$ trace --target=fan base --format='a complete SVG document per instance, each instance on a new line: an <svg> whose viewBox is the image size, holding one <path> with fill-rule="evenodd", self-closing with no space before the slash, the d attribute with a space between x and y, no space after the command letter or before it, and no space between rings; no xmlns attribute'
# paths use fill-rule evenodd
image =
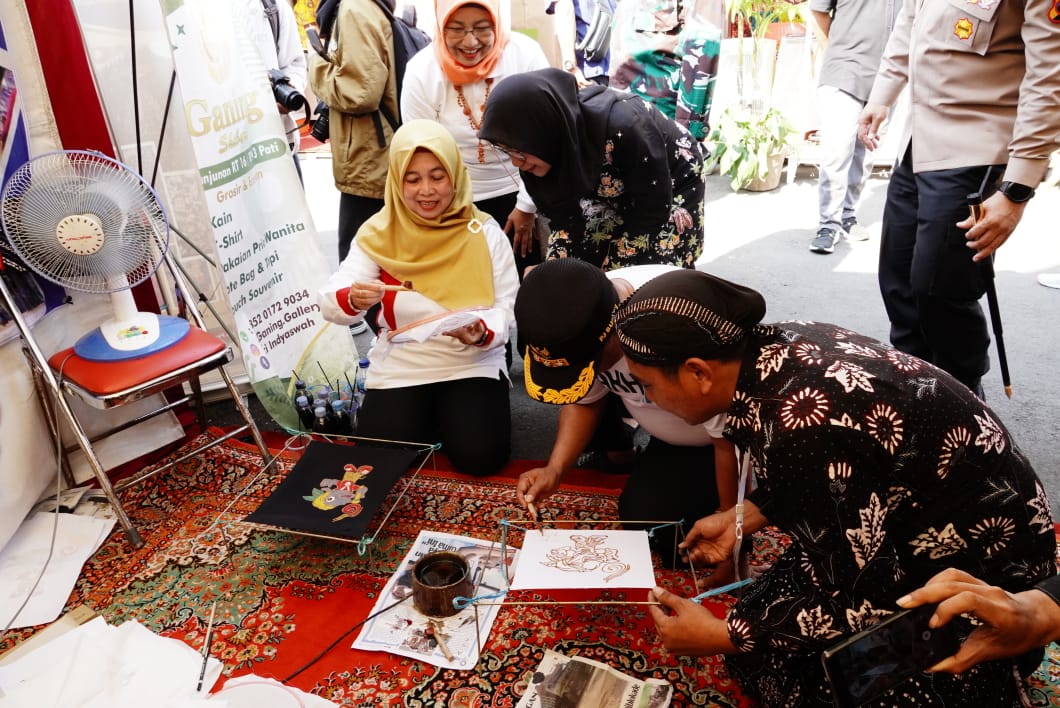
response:
<svg viewBox="0 0 1060 708"><path fill-rule="evenodd" d="M74 346L74 353L81 358L94 361L124 361L149 355L174 345L181 341L188 333L190 326L187 320L179 317L165 316L158 316L158 336L147 341L141 347L120 349L113 347L101 330L97 329L83 336Z"/></svg>

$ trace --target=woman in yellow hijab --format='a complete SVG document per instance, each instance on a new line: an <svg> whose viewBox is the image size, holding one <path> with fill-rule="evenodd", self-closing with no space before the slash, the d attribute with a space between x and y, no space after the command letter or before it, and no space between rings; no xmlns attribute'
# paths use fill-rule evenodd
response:
<svg viewBox="0 0 1060 708"><path fill-rule="evenodd" d="M380 303L378 337L369 352L368 391L358 415L357 435L372 438L441 444L458 470L475 475L493 474L507 462L510 449L509 385L504 355L518 282L511 248L498 222L474 206L470 180L453 137L435 121L415 120L405 123L392 138L383 208L361 226L346 258L318 296L322 313L327 320L346 326L362 320L367 309Z"/></svg>

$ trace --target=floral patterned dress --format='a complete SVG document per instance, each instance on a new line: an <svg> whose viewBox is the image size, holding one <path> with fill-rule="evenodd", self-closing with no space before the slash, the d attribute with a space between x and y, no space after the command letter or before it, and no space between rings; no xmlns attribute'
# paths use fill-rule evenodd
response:
<svg viewBox="0 0 1060 708"><path fill-rule="evenodd" d="M550 219L551 229L547 257L575 257L608 270L636 265L663 264L692 268L702 251L704 186L702 157L698 144L688 132L640 101L628 101L617 106L610 121L599 180L593 195L580 200L580 214L543 214Z"/></svg>
<svg viewBox="0 0 1060 708"><path fill-rule="evenodd" d="M1056 546L1049 504L1040 481L994 412L951 376L926 363L854 332L820 323L785 323L761 328L742 365L725 435L750 457L759 486L749 497L770 521L794 539L786 554L748 589L727 618L730 637L740 652L727 658L730 669L765 706L824 706L832 704L820 662L821 651L897 610L896 600L948 566L958 567L1010 591L1020 591L1055 573ZM1014 677L1014 667L1025 674L1041 661L1040 650L1019 659L984 663L958 676L919 674L872 705L885 706L1020 706L1020 684Z"/></svg>

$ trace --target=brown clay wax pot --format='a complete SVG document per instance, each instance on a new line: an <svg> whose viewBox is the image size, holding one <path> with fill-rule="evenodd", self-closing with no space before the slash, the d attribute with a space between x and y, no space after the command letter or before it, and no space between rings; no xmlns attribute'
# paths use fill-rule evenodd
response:
<svg viewBox="0 0 1060 708"><path fill-rule="evenodd" d="M418 611L430 617L450 617L459 611L453 604L454 597L471 597L473 589L467 560L459 554L447 551L436 551L425 555L415 563L412 574L413 603Z"/></svg>

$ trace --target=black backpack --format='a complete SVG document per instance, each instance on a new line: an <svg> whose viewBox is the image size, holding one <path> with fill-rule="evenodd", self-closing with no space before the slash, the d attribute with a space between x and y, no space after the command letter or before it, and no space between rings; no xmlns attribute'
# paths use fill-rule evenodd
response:
<svg viewBox="0 0 1060 708"><path fill-rule="evenodd" d="M373 0L387 17L392 30L394 45L396 83L399 100L407 63L410 58L431 42L430 36L418 28L395 16L392 10L385 0ZM326 38L331 36L341 0L324 0L318 8L316 18L317 24L322 36ZM392 113L386 106L381 103L379 110L373 113L373 120L375 124L379 147L385 147L386 143L382 125L378 117L381 112L390 125L392 130L396 130L400 124L400 118Z"/></svg>
<svg viewBox="0 0 1060 708"><path fill-rule="evenodd" d="M268 20L274 41L278 50L280 32L278 15L279 11L276 4L277 0L261 0L267 21Z"/></svg>

